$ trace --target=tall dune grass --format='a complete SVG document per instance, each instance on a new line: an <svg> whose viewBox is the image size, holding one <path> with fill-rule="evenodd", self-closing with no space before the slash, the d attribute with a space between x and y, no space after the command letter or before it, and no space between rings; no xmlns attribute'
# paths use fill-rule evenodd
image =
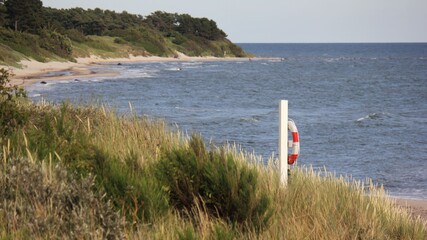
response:
<svg viewBox="0 0 427 240"><path fill-rule="evenodd" d="M53 201L53 196L59 195L58 199L82 195L79 201L71 201L75 206L67 223L79 230L76 219L84 219L85 230L80 231L78 236L89 239L113 238L142 239L427 239L427 231L421 219L414 219L404 210L397 207L386 195L381 187L377 187L369 181L362 182L309 168L297 167L293 169L287 188L281 186L273 159L266 166L259 157L244 152L233 146L205 146L203 140L186 136L162 122L132 115L121 116L105 107L38 104L24 103L19 107L28 117L25 123L16 128L10 135L2 137L2 157L0 179L3 199L0 205L0 238L24 238L29 235L39 239L50 238L76 238L76 231L56 225L54 220L71 213L66 207L69 201ZM34 169L30 175L23 174L11 181L11 172L17 165L21 169ZM27 182L39 175L40 186L27 191L22 190ZM55 178L58 167L67 178ZM34 219L45 224L46 228L34 224ZM56 192L46 197L43 192L47 190ZM20 224L11 224L18 214ZM52 186L62 186L67 192ZM21 215L24 205L27 210ZM108 215L108 221L102 221Z"/></svg>

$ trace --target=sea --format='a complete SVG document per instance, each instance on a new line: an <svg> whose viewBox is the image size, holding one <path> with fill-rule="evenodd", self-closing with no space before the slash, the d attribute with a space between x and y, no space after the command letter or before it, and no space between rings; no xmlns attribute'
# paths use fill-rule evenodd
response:
<svg viewBox="0 0 427 240"><path fill-rule="evenodd" d="M55 103L66 101L79 104L96 101L104 103L116 109L120 113L130 112L130 103L135 114L163 120L187 133L201 133L207 141L220 145L226 143L240 145L245 151L262 156L264 160L277 157L278 147L278 109L280 100L289 100L289 117L294 120L299 131L301 151L297 162L297 166L308 166L320 171L325 170L344 176L363 181L371 178L374 184L383 185L388 195L417 199L427 199L427 43L305 44L246 44L238 44L246 51L260 57L269 57L260 59L243 58L235 61L180 61L109 64L96 65L91 70L95 72L116 71L119 75L112 77L83 78L60 81L50 81L46 84L35 84L25 87L33 101L43 100ZM47 73L51 76L72 74L66 71Z"/></svg>

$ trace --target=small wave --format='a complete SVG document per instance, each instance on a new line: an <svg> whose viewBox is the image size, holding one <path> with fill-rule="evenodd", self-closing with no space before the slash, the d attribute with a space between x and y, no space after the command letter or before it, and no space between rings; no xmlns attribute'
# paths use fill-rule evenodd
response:
<svg viewBox="0 0 427 240"><path fill-rule="evenodd" d="M348 58L342 57L328 57L326 58L325 58L322 60L328 63L331 63L345 60L349 60Z"/></svg>
<svg viewBox="0 0 427 240"><path fill-rule="evenodd" d="M155 76L154 74L150 74L146 72L130 72L132 73L127 72L123 72L122 74L116 77L115 77L116 79L119 78L133 79L140 78L151 78ZM114 78L110 78L113 79L115 79Z"/></svg>
<svg viewBox="0 0 427 240"><path fill-rule="evenodd" d="M158 69L146 68L140 68L136 69L127 69L123 71L120 71L120 75L114 78L137 78L144 77L142 78L151 77L156 73L160 71Z"/></svg>
<svg viewBox="0 0 427 240"><path fill-rule="evenodd" d="M133 71L129 72L125 71L120 74L116 76L104 76L88 78L80 78L67 81L62 81L57 83L85 83L98 82L102 82L111 80L124 79L129 80L129 79L150 78L154 77L155 75L145 72L137 71Z"/></svg>
<svg viewBox="0 0 427 240"><path fill-rule="evenodd" d="M34 94L29 97L40 97L42 95L40 94Z"/></svg>
<svg viewBox="0 0 427 240"><path fill-rule="evenodd" d="M186 69L198 69L202 67L200 66L190 66L186 67Z"/></svg>
<svg viewBox="0 0 427 240"><path fill-rule="evenodd" d="M363 117L356 120L358 122L362 122L366 120L382 120L386 118L390 117L390 114L386 112L380 112L376 113L371 113Z"/></svg>
<svg viewBox="0 0 427 240"><path fill-rule="evenodd" d="M60 80L62 81L58 81L58 83L65 84L67 84L71 82L72 81L66 80Z"/></svg>
<svg viewBox="0 0 427 240"><path fill-rule="evenodd" d="M179 67L176 67L172 68L164 69L167 71L180 71L183 69Z"/></svg>
<svg viewBox="0 0 427 240"><path fill-rule="evenodd" d="M270 59L272 60L268 60L268 62L277 63L278 62L282 62L285 60L279 59Z"/></svg>
<svg viewBox="0 0 427 240"><path fill-rule="evenodd" d="M249 122L253 123L258 122L260 121L258 116L254 116L250 117L246 117L240 118L240 121L243 122Z"/></svg>

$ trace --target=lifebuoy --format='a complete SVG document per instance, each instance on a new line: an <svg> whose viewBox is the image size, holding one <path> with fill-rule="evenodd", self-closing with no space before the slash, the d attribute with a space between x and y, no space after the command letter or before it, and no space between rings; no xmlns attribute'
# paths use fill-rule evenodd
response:
<svg viewBox="0 0 427 240"><path fill-rule="evenodd" d="M300 150L299 137L298 131L294 121L292 119L288 119L288 128L290 131L292 136L292 140L290 141L288 146L293 149L291 154L288 154L288 164L292 165L293 164L295 163L299 155Z"/></svg>

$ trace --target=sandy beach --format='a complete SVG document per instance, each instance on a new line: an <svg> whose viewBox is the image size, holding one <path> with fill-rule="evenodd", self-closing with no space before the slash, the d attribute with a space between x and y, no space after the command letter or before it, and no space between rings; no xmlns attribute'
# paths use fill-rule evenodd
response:
<svg viewBox="0 0 427 240"><path fill-rule="evenodd" d="M45 81L64 80L75 79L83 77L89 78L92 77L114 76L119 74L113 71L107 71L99 72L91 71L90 67L97 64L116 63L145 62L185 61L223 61L227 60L232 61L250 60L247 58L233 58L229 57L225 58L209 57L190 57L183 54L178 54L178 58L150 56L151 57L139 56L135 56L131 55L127 58L102 58L97 56L93 56L85 58L76 58L76 62L51 62L43 63L32 60L24 60L20 62L21 68L17 68L6 66L0 66L1 67L12 70L13 75L11 84L23 86L39 82ZM57 72L66 70L67 74L47 74L51 72ZM261 59L267 59L265 58L253 58L254 60Z"/></svg>
<svg viewBox="0 0 427 240"><path fill-rule="evenodd" d="M419 216L420 218L424 220L425 225L427 228L427 200L408 199L402 198L393 198L396 202L396 204L408 210L415 218Z"/></svg>

